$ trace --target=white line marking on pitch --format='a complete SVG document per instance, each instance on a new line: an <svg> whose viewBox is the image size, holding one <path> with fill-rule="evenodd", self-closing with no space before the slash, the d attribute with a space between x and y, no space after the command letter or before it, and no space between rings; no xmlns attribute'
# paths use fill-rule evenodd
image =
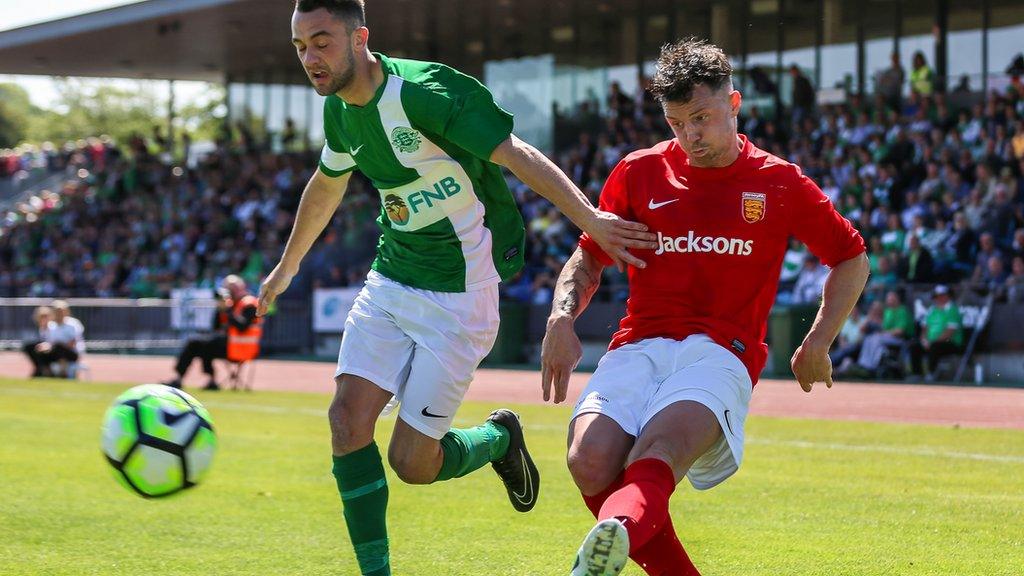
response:
<svg viewBox="0 0 1024 576"><path fill-rule="evenodd" d="M749 444L792 447L797 448L861 452L877 452L913 456L935 457L1009 463L1024 463L1024 456L1003 455L939 450L924 447L912 448L911 447L858 445L835 443L783 440L767 438L752 438L745 441Z"/></svg>

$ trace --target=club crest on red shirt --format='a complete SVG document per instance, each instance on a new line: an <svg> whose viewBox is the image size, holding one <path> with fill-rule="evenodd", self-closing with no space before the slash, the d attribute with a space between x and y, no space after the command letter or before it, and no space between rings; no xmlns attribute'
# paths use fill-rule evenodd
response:
<svg viewBox="0 0 1024 576"><path fill-rule="evenodd" d="M764 218L766 207L766 193L743 192L742 195L742 214L745 221L752 224L758 222Z"/></svg>

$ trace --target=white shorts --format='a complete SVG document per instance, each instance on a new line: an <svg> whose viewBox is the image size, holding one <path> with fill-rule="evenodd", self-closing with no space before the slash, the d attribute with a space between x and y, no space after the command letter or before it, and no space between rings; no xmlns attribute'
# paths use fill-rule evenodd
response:
<svg viewBox="0 0 1024 576"><path fill-rule="evenodd" d="M596 413L610 417L628 434L638 438L648 422L669 405L682 401L695 401L709 408L716 416L723 432L717 443L695 461L686 475L695 489L706 490L722 482L737 471L742 460L744 444L744 427L752 391L752 384L747 369L735 355L703 334L695 334L681 341L664 338L653 338L625 345L605 354L576 405L572 418L581 414Z"/></svg>
<svg viewBox="0 0 1024 576"><path fill-rule="evenodd" d="M413 288L393 281L374 271L370 271L363 288L358 295L346 320L335 376L350 374L364 378L393 394L401 404L399 417L421 433L439 440L448 431L471 381L473 373L494 344L499 325L497 284L464 293L437 292Z"/></svg>

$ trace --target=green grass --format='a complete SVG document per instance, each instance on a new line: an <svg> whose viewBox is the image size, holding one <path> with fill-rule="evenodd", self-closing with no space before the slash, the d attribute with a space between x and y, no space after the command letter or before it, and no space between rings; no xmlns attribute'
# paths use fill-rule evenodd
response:
<svg viewBox="0 0 1024 576"><path fill-rule="evenodd" d="M99 425L105 407L126 386L0 379L0 575L196 575L357 575L340 514L340 503L331 473L325 395L272 393L197 393L214 415L221 446L206 483L182 495L162 500L145 501L117 485L99 451ZM698 494L684 482L672 500L672 514L682 540L705 575L1019 575L1024 573L1024 432L804 420L750 418L745 463L736 476L714 490ZM496 476L488 468L463 479L427 487L406 486L391 475L390 522L393 566L398 576L565 575L580 540L592 523L564 467L564 434L568 408L521 406L530 442L544 478L540 504L530 515L514 513ZM495 406L473 403L462 407L458 424L478 423ZM384 446L393 421L383 420L377 439ZM623 574L641 575L633 566Z"/></svg>

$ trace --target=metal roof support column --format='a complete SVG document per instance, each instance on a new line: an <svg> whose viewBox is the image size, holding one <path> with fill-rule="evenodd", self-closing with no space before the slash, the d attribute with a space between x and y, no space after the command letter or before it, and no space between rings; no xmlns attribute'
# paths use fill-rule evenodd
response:
<svg viewBox="0 0 1024 576"><path fill-rule="evenodd" d="M816 3L817 15L816 13L815 36L815 52L814 56L815 60L814 83L816 89L820 90L822 88L821 83L822 49L824 34L824 0L818 0Z"/></svg>
<svg viewBox="0 0 1024 576"><path fill-rule="evenodd" d="M948 26L949 4L948 0L936 0L936 18L935 27L937 34L935 45L935 71L937 82L936 91L946 92L948 84Z"/></svg>
<svg viewBox="0 0 1024 576"><path fill-rule="evenodd" d="M168 99L167 122L167 147L166 151L173 157L175 147L174 128L173 124L175 115L174 104L175 95L174 92L174 80L168 80Z"/></svg>
<svg viewBox="0 0 1024 576"><path fill-rule="evenodd" d="M271 115L271 102L272 72L268 69L264 69L264 85L263 130L266 141L265 142L266 149L270 150L271 144L270 119Z"/></svg>
<svg viewBox="0 0 1024 576"><path fill-rule="evenodd" d="M636 25L637 29L636 40L636 60L638 85L642 86L642 81L644 74L645 25L647 17L647 8L645 0L638 0L636 14Z"/></svg>
<svg viewBox="0 0 1024 576"><path fill-rule="evenodd" d="M989 51L989 29L991 25L991 4L990 0L982 0L982 37L981 70L982 74L981 81L982 92L983 96L987 97L988 87Z"/></svg>
<svg viewBox="0 0 1024 576"><path fill-rule="evenodd" d="M781 96L783 81L783 57L785 33L785 0L778 0L776 16L776 80L775 103L776 111L775 116L777 121L781 121L783 115L782 96Z"/></svg>
<svg viewBox="0 0 1024 576"><path fill-rule="evenodd" d="M864 9L857 10L856 45L856 58L857 76L856 80L857 90L857 94L863 97L865 90L866 63Z"/></svg>

